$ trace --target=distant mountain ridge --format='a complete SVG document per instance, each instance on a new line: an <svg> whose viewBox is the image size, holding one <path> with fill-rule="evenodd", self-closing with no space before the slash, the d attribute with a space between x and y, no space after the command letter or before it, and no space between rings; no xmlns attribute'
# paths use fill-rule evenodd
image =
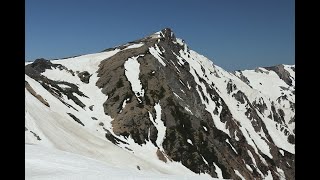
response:
<svg viewBox="0 0 320 180"><path fill-rule="evenodd" d="M222 179L295 179L295 65L282 65L232 72L227 72L205 57L190 49L182 39L176 38L171 29L166 28L147 37L97 53L56 60L39 59L25 65L26 89L26 123L25 133L26 143L40 144L107 162L119 167L134 168L139 167L139 171L153 171L172 175L199 174L206 178L212 177Z"/></svg>

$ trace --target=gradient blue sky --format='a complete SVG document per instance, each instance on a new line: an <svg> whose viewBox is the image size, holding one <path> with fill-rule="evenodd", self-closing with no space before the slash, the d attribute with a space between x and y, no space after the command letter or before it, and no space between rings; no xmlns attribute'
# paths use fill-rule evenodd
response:
<svg viewBox="0 0 320 180"><path fill-rule="evenodd" d="M26 42L25 47L25 60L33 60L41 57L50 59L97 52L101 50L141 38L166 27L172 28L176 36L185 40L189 47L212 60L217 65L227 70L250 69L260 66L269 66L279 64L295 64L295 9L294 0L155 0L116 0L112 1L102 0L26 0L25 31Z"/></svg>

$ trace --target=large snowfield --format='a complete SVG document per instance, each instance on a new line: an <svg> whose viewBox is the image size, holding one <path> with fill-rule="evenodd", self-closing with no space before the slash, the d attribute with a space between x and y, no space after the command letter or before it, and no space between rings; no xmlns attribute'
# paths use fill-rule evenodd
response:
<svg viewBox="0 0 320 180"><path fill-rule="evenodd" d="M35 180L105 180L141 180L139 179L148 180L204 180L211 179L213 178L197 175L171 175L162 173L158 173L140 170L138 168L132 169L116 166L80 155L45 147L40 145L26 144L25 147L25 154L26 158L25 160L26 174L25 172L26 179Z"/></svg>

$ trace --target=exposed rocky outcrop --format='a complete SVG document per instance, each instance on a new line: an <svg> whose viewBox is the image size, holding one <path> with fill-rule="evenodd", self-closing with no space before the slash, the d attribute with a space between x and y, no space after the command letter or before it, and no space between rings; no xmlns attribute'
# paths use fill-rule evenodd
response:
<svg viewBox="0 0 320 180"><path fill-rule="evenodd" d="M25 81L25 88L35 97L42 103L48 107L50 107L49 103L45 100L43 98L41 95L37 94L27 81Z"/></svg>
<svg viewBox="0 0 320 180"><path fill-rule="evenodd" d="M66 70L72 74L73 74L73 71L67 68L60 64L54 64L49 61L49 60L42 59L38 59L36 60L30 64L25 66L25 74L37 81L46 89L53 95L59 99L62 102L69 107L76 109L76 108L69 104L63 99L63 95L75 102L76 104L82 108L84 108L86 105L75 96L74 93L80 96L88 98L86 95L81 92L76 84L70 82L62 81L57 81L50 79L47 77L42 75L41 73L45 72L46 68L47 69L57 68L61 70ZM69 87L67 88L63 88L58 85L66 85ZM27 83L26 86L27 88Z"/></svg>
<svg viewBox="0 0 320 180"><path fill-rule="evenodd" d="M79 120L81 119L79 119L71 113L67 113L71 118L75 120L75 121L83 126L86 126Z"/></svg>
<svg viewBox="0 0 320 180"><path fill-rule="evenodd" d="M280 64L280 65L268 67L264 67L265 69L274 71L281 79L289 85L291 86L292 85L292 81L290 77L291 77L290 73L284 69L284 65ZM293 70L295 69L294 67Z"/></svg>
<svg viewBox="0 0 320 180"><path fill-rule="evenodd" d="M30 131L39 142L41 139L37 134L32 131Z"/></svg>
<svg viewBox="0 0 320 180"><path fill-rule="evenodd" d="M237 73L239 73L239 78L249 86L252 87L250 84L250 82L247 77L244 76L241 71L237 70L239 71L234 72Z"/></svg>
<svg viewBox="0 0 320 180"><path fill-rule="evenodd" d="M89 83L89 80L91 76L87 71L83 71L83 72L78 73L78 77L79 77L81 81L87 84Z"/></svg>

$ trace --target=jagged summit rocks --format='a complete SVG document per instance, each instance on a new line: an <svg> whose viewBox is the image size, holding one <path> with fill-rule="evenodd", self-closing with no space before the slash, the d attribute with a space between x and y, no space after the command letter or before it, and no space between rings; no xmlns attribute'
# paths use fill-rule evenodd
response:
<svg viewBox="0 0 320 180"><path fill-rule="evenodd" d="M161 30L161 35L160 33L161 37L162 37L167 40L170 41L175 41L176 39L173 31L169 28L164 28L166 29Z"/></svg>
<svg viewBox="0 0 320 180"><path fill-rule="evenodd" d="M187 172L183 167L189 168L188 173L207 174L212 177L230 179L294 179L295 175L295 92L295 65L282 65L252 70L238 71L231 73L224 70L205 57L190 49L182 39L177 38L169 27L146 37L117 47L107 49L99 53L49 61L41 60L26 65L26 80L31 88L51 106L47 107L26 90L26 142L48 145L54 144L62 150L79 153L104 161L110 161L108 153L116 146L124 153L129 153L135 161L127 162L128 166L136 167L136 158L140 159L139 166L142 170L151 167L161 172L175 175L174 166L180 172ZM80 148L85 146L91 152L96 152L95 156ZM101 149L100 145L112 143L109 148ZM99 139L90 141L90 146L82 138ZM50 116L51 121L44 121L41 116ZM37 140L34 133L42 139ZM72 143L75 147L67 146Z"/></svg>

